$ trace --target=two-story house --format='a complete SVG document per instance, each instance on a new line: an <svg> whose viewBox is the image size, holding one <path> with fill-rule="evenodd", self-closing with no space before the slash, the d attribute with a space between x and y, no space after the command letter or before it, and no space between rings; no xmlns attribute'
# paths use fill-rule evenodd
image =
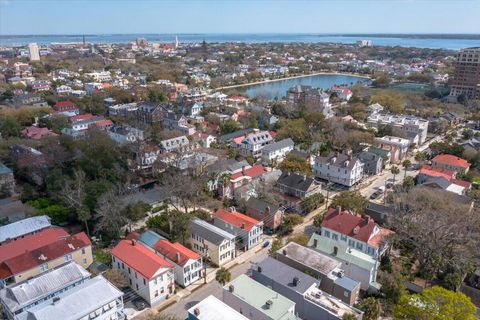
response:
<svg viewBox="0 0 480 320"><path fill-rule="evenodd" d="M323 221L320 228L312 236L309 244L315 249L335 257L339 260L343 262L342 266L348 274L351 274L353 279L361 282L363 290L367 290L370 286L376 286L377 273L380 263L381 257L388 253L390 246L389 237L393 232L379 226L373 219L356 214L338 207L338 208L330 208Z"/></svg>
<svg viewBox="0 0 480 320"><path fill-rule="evenodd" d="M236 236L225 231L205 221L198 219L194 219L191 224L191 235L188 241L192 247L193 250L209 260L217 266L221 266L234 259L236 255L235 242Z"/></svg>
<svg viewBox="0 0 480 320"><path fill-rule="evenodd" d="M256 132L248 134L245 136L241 136L233 139L232 146L234 148L243 156L251 156L255 158L260 158L262 154L262 149L267 145L273 142L273 139L268 131L262 131L260 132Z"/></svg>
<svg viewBox="0 0 480 320"><path fill-rule="evenodd" d="M437 168L441 168L454 171L458 173L464 174L468 172L471 164L467 161L459 157L453 155L447 154L438 155L432 159L432 167Z"/></svg>
<svg viewBox="0 0 480 320"><path fill-rule="evenodd" d="M160 142L160 146L162 150L162 152L172 152L176 151L181 152L186 149L187 149L190 143L190 142L186 136L183 135L178 137L163 140Z"/></svg>
<svg viewBox="0 0 480 320"><path fill-rule="evenodd" d="M284 210L278 206L270 203L262 199L259 199L254 197L250 197L246 204L246 214L255 219L264 222L264 227L272 231L276 230L279 227L283 220Z"/></svg>
<svg viewBox="0 0 480 320"><path fill-rule="evenodd" d="M411 143L408 139L398 137L390 136L385 136L383 137L379 137L375 138L375 143L377 146L390 152L390 163L399 164L406 156Z"/></svg>
<svg viewBox="0 0 480 320"><path fill-rule="evenodd" d="M263 221L259 221L241 213L234 211L233 209L229 211L224 209L218 209L213 215L213 222L215 225L223 230L235 235L237 238L237 244L240 249L248 250L260 244L263 231Z"/></svg>
<svg viewBox="0 0 480 320"><path fill-rule="evenodd" d="M304 213L301 204L302 200L320 192L321 192L321 185L314 179L305 175L284 171L278 179L276 183L277 189L283 196L286 206L300 213Z"/></svg>
<svg viewBox="0 0 480 320"><path fill-rule="evenodd" d="M112 250L112 268L119 270L128 281L130 286L137 294L143 298L152 306L164 301L174 290L174 265L159 256L142 244L134 240L121 240Z"/></svg>
<svg viewBox="0 0 480 320"><path fill-rule="evenodd" d="M107 132L109 136L119 144L122 145L139 141L143 141L145 138L145 134L143 130L129 126L112 126Z"/></svg>
<svg viewBox="0 0 480 320"><path fill-rule="evenodd" d="M262 162L265 165L270 165L277 164L281 163L287 154L292 151L294 147L294 143L292 139L288 138L283 140L276 142L271 143L264 147L261 152Z"/></svg>
<svg viewBox="0 0 480 320"><path fill-rule="evenodd" d="M73 235L69 235L66 231L60 228L47 228L36 233L27 235L22 238L12 241L6 241L0 247L0 287L6 286L24 281L30 278L61 265L72 260L86 268L93 262L91 243L86 234L82 232Z"/></svg>
<svg viewBox="0 0 480 320"><path fill-rule="evenodd" d="M364 163L360 161L357 157L345 154L332 153L326 157L319 156L315 160L314 169L314 173L316 177L326 180L330 182L337 183L349 187L351 187L358 183L362 179L364 172Z"/></svg>
<svg viewBox="0 0 480 320"><path fill-rule="evenodd" d="M172 243L165 239L161 239L151 246L151 249L157 254L174 265L175 278L175 282L181 286L186 287L193 283L202 277L202 259L200 255L177 242Z"/></svg>

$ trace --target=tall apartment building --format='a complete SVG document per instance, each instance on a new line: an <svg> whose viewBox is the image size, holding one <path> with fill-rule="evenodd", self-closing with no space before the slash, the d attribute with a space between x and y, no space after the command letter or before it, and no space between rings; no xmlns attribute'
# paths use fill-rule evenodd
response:
<svg viewBox="0 0 480 320"><path fill-rule="evenodd" d="M28 46L29 53L30 57L30 61L39 61L40 59L39 47L38 46L36 43L30 43Z"/></svg>
<svg viewBox="0 0 480 320"><path fill-rule="evenodd" d="M321 112L327 117L331 116L331 105L329 101L330 96L321 89L308 86L303 86L299 85L289 89L287 92L286 97L287 104L296 109L302 108L306 108L308 110Z"/></svg>
<svg viewBox="0 0 480 320"><path fill-rule="evenodd" d="M456 62L454 76L451 85L450 97L457 98L462 94L469 99L480 99L480 47L476 47L474 48L468 48L459 51L456 57Z"/></svg>

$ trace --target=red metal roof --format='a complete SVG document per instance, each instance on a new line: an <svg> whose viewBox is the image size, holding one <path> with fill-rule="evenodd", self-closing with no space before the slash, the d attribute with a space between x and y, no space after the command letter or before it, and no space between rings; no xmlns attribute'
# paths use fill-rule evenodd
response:
<svg viewBox="0 0 480 320"><path fill-rule="evenodd" d="M152 279L159 269L164 268L173 268L173 265L156 254L152 251L136 241L122 240L117 245L112 251L112 255L122 261L147 279Z"/></svg>
<svg viewBox="0 0 480 320"><path fill-rule="evenodd" d="M87 114L78 115L69 117L69 120L72 122L74 122L88 120L92 119L94 116L90 113L85 113Z"/></svg>
<svg viewBox="0 0 480 320"><path fill-rule="evenodd" d="M113 125L113 122L111 120L107 119L103 120L102 120L95 122L95 125L99 127L103 127Z"/></svg>
<svg viewBox="0 0 480 320"><path fill-rule="evenodd" d="M242 228L249 231L256 225L261 222L241 213L235 211L231 212L224 209L218 209L213 215L213 216L239 228Z"/></svg>
<svg viewBox="0 0 480 320"><path fill-rule="evenodd" d="M35 242L29 241L25 243L26 247L18 250L16 255L8 259L2 259L3 261L0 265L0 278L6 278L26 271L53 260L91 245L90 240L84 232L82 232L74 235L58 238L53 242L38 247Z"/></svg>
<svg viewBox="0 0 480 320"><path fill-rule="evenodd" d="M429 165L423 165L420 170L419 173L427 176L434 177L443 177L447 179L448 180L452 180L455 175L455 171L442 168L427 166Z"/></svg>
<svg viewBox="0 0 480 320"><path fill-rule="evenodd" d="M14 257L20 254L30 250L34 250L41 247L55 242L62 238L68 237L69 235L64 229L60 228L49 228L41 230L37 233L30 235L28 235L23 238L18 239L14 241L6 242L0 246L0 263L4 261Z"/></svg>
<svg viewBox="0 0 480 320"><path fill-rule="evenodd" d="M265 173L265 169L263 165L259 164L257 164L252 167L248 168L236 173L231 176L231 180L235 180L241 177L248 176L246 177L254 178L262 175Z"/></svg>
<svg viewBox="0 0 480 320"><path fill-rule="evenodd" d="M461 158L448 154L442 154L437 156L432 159L432 162L436 162L443 163L454 166L461 167L466 169L470 167L470 163L467 161Z"/></svg>
<svg viewBox="0 0 480 320"><path fill-rule="evenodd" d="M172 243L167 240L160 240L154 244L153 248L161 255L176 263L178 265L182 266L186 264L190 259L197 260L201 258L200 255L185 247L178 242Z"/></svg>
<svg viewBox="0 0 480 320"><path fill-rule="evenodd" d="M68 101L63 101L57 102L54 106L55 108L60 107L69 107L74 106L74 103L70 101L66 100Z"/></svg>
<svg viewBox="0 0 480 320"><path fill-rule="evenodd" d="M327 228L356 239L363 242L367 243L372 246L378 247L378 244L384 239L378 239L378 234L389 234L391 230L381 231L384 229L377 226L374 220L369 217L364 218L356 213L352 213L346 210L340 212L336 209L330 208L322 223L322 228ZM375 227L378 227L380 232L374 236Z"/></svg>

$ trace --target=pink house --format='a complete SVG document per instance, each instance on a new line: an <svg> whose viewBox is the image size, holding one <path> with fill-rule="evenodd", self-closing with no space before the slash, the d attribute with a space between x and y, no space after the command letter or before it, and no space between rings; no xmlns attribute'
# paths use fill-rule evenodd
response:
<svg viewBox="0 0 480 320"><path fill-rule="evenodd" d="M41 128L33 126L28 126L30 127L25 127L22 131L23 136L27 138L35 140L39 140L45 137L51 136L55 136L57 135L50 130L51 129L45 128Z"/></svg>

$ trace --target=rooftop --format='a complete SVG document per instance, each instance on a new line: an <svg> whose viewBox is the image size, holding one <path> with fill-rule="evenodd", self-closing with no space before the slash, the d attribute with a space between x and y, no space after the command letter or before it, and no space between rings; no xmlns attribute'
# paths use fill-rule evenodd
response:
<svg viewBox="0 0 480 320"><path fill-rule="evenodd" d="M282 149L288 147L293 147L294 145L294 143L292 139L289 138L276 142L267 145L263 148L263 152L271 152Z"/></svg>
<svg viewBox="0 0 480 320"><path fill-rule="evenodd" d="M138 272L147 279L150 279L154 277L160 269L165 269L174 267L171 263L165 260L143 245L133 240L121 240L112 251L112 255L119 259Z"/></svg>
<svg viewBox="0 0 480 320"><path fill-rule="evenodd" d="M230 240L235 239L235 235L233 235L205 221L198 219L194 219L191 224L192 232L213 243L218 244L222 243L225 239Z"/></svg>
<svg viewBox="0 0 480 320"><path fill-rule="evenodd" d="M46 297L51 294L85 279L90 278L90 273L74 262L70 262L56 269L53 269L36 277L16 285L4 289L0 291L0 299L7 305L12 313Z"/></svg>
<svg viewBox="0 0 480 320"><path fill-rule="evenodd" d="M304 296L308 300L320 306L329 311L340 319L346 314L352 314L358 316L363 313L359 310L330 295L325 293L319 289L314 286L311 286Z"/></svg>
<svg viewBox="0 0 480 320"><path fill-rule="evenodd" d="M20 236L34 232L51 226L50 219L48 216L44 215L45 216L36 216L28 218L0 227L0 243L5 241L9 239L14 239Z"/></svg>
<svg viewBox="0 0 480 320"><path fill-rule="evenodd" d="M214 296L212 294L188 310L188 313L194 315L199 320L226 320L224 319L233 320L247 320L247 318L236 311L232 308L221 301ZM199 315L195 315L195 311L196 309Z"/></svg>
<svg viewBox="0 0 480 320"><path fill-rule="evenodd" d="M340 268L342 263L341 262L330 257L329 256L306 247L300 245L294 242L290 242L277 252L310 268L318 271L323 274L328 275L335 270Z"/></svg>
<svg viewBox="0 0 480 320"><path fill-rule="evenodd" d="M438 155L432 159L432 163L435 162L443 163L448 164L454 166L461 167L466 169L470 167L470 163L467 161L461 158L448 154L440 154L442 155Z"/></svg>
<svg viewBox="0 0 480 320"><path fill-rule="evenodd" d="M229 224L249 231L256 225L261 222L241 213L234 211L228 211L224 209L218 209L213 215L214 217L224 221Z"/></svg>
<svg viewBox="0 0 480 320"><path fill-rule="evenodd" d="M242 274L224 287L224 290L229 290L232 285L233 287L233 294L239 298L263 313L273 320L279 320L296 319L295 315L290 312L295 306L294 302L281 295L269 288L264 286L247 276ZM272 302L270 308L266 307L267 302Z"/></svg>
<svg viewBox="0 0 480 320"><path fill-rule="evenodd" d="M177 242L172 243L167 240L159 240L153 247L158 253L178 265L182 266L186 264L190 260L196 260L200 259L200 255L196 253Z"/></svg>
<svg viewBox="0 0 480 320"><path fill-rule="evenodd" d="M112 307L115 306L115 300L123 296L123 292L119 290L101 276L98 276L80 285L57 296L60 299L55 303L46 303L40 304L28 310L28 314L27 319L38 320L49 320L53 319L72 320L81 319L89 316L90 313L108 304Z"/></svg>

